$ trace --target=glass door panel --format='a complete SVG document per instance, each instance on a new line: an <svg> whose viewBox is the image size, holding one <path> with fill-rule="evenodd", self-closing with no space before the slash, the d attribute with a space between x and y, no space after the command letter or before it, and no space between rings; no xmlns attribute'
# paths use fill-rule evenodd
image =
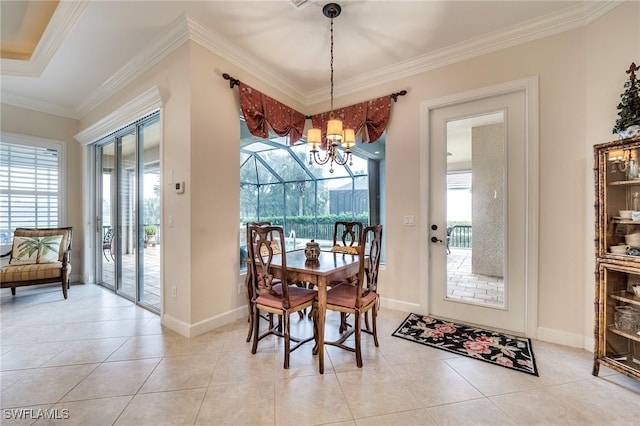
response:
<svg viewBox="0 0 640 426"><path fill-rule="evenodd" d="M141 225L143 230L142 257L140 267L140 287L139 294L140 302L150 305L159 310L161 298L160 287L160 247L161 241L160 228L160 172L159 151L160 131L159 118L140 126L139 131L140 136L142 181L140 187L141 197Z"/></svg>
<svg viewBox="0 0 640 426"><path fill-rule="evenodd" d="M116 233L121 261L122 278L116 288L116 292L134 300L136 299L137 274L137 260L136 253L138 245L137 204L136 140L135 133L131 132L119 138L120 152L117 171L119 183L118 196L118 232Z"/></svg>
<svg viewBox="0 0 640 426"><path fill-rule="evenodd" d="M98 268L96 274L97 282L115 291L117 278L116 261L115 220L116 216L115 209L116 180L115 175L115 140L97 148L96 153L98 175L97 180L97 218L98 229L96 239L102 243L97 245L98 249L96 256Z"/></svg>

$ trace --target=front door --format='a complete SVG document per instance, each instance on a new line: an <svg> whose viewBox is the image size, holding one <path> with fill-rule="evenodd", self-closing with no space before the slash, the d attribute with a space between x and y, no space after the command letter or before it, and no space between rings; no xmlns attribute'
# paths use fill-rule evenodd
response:
<svg viewBox="0 0 640 426"><path fill-rule="evenodd" d="M429 312L434 316L522 334L526 333L527 282L527 105L525 90L470 99L431 109L429 113L429 261Z"/></svg>

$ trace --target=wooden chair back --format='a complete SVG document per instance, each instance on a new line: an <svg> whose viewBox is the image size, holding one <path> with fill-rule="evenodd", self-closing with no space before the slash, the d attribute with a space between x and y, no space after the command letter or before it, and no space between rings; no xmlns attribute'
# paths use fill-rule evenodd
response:
<svg viewBox="0 0 640 426"><path fill-rule="evenodd" d="M345 247L350 248L359 247L361 244L363 228L363 223L356 221L338 221L334 223L333 247Z"/></svg>
<svg viewBox="0 0 640 426"><path fill-rule="evenodd" d="M378 274L381 257L383 225L372 225L364 228L363 237L364 244L367 249L365 265L366 284L365 293L371 291L377 292Z"/></svg>
<svg viewBox="0 0 640 426"><path fill-rule="evenodd" d="M248 226L248 233L251 243L248 247L249 259L251 265L253 276L253 297L266 293L282 299L282 302L285 309L289 309L289 289L287 283L286 253L279 248L284 246L284 232L282 226L262 225L255 224ZM282 279L274 278L272 267L275 255L280 257L280 267ZM279 284L279 291L275 291L274 287Z"/></svg>

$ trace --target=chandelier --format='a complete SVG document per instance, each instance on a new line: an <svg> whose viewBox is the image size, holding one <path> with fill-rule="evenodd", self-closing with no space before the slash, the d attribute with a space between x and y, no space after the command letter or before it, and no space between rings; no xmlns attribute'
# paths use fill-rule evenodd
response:
<svg viewBox="0 0 640 426"><path fill-rule="evenodd" d="M323 156L319 153L318 146L322 144L322 130L318 128L312 128L307 131L307 143L311 145L309 160L309 165L313 164L313 160L319 165L323 165L330 162L330 172L333 173L333 163L341 166L346 164L353 165L351 148L355 145L355 133L354 129L343 129L343 121L334 117L333 97L334 89L333 65L334 57L333 50L334 46L333 35L333 19L341 14L341 6L335 3L329 3L323 7L323 15L331 19L330 30L330 50L331 48L330 63L331 78L330 81L330 113L326 131L326 152ZM338 148L341 144L345 149L342 159L338 156Z"/></svg>

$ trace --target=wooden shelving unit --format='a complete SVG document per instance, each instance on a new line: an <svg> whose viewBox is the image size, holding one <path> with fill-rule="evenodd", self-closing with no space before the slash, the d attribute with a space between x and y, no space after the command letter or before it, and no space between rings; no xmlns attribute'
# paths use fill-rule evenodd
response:
<svg viewBox="0 0 640 426"><path fill-rule="evenodd" d="M596 317L594 331L595 342L593 374L598 376L600 364L640 381L640 334L640 318L637 330L621 330L616 327L615 318L616 306L632 306L640 309L640 297L634 295L631 286L640 282L640 255L632 255L639 252L632 250L624 254L613 254L608 252L610 246L621 244L625 244L625 235L640 232L640 220L633 220L619 217L619 210L640 210L637 200L640 193L640 137L614 141L594 146L594 164L596 201L595 206L596 217L595 240L597 270L595 276L596 285L595 298ZM629 162L632 158L638 163L630 167ZM635 169L635 175L628 174ZM611 162L612 156L618 159Z"/></svg>

